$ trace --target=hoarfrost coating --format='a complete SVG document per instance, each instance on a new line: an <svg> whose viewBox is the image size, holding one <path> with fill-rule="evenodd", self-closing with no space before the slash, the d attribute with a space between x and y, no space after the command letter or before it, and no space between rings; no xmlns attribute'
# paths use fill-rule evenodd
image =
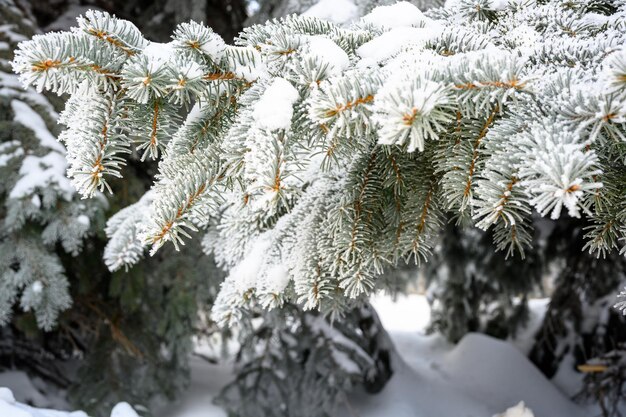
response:
<svg viewBox="0 0 626 417"><path fill-rule="evenodd" d="M623 249L626 227L620 170L623 159L625 91L623 54L625 5L613 9L602 19L582 8L570 9L555 0L545 3L486 1L478 9L473 2L448 2L445 7L422 12L408 2L378 7L353 24L341 26L309 16L293 16L246 28L233 45L221 46L220 37L202 24L190 23L177 26L166 65L132 23L94 12L79 22L80 30L37 37L19 46L13 66L27 83L71 96L62 118L70 129L61 135L68 149L69 173L80 194L88 197L110 188L108 180L121 176L126 157L132 150L128 130L145 151L142 157L160 160L150 212L139 233L128 233L109 254L116 268L136 262L146 241L153 253L169 241L178 249L195 231L208 230L204 247L231 271L213 309L214 319L224 325L235 323L252 301L270 309L291 302L335 316L384 285L383 269L412 257L416 262L427 261L448 218L492 232L494 245L508 256L522 255L533 243L534 213L556 219L567 215L591 218L594 224L586 236L589 250L598 253ZM122 47L103 42L89 33L94 27L121 28L119 36L128 38ZM247 262L261 235L264 258ZM261 272L262 278L252 279L244 261ZM197 103L184 124L177 118ZM76 59L99 66L79 66ZM104 67L116 77L101 74ZM287 283L280 295L273 292Z"/></svg>

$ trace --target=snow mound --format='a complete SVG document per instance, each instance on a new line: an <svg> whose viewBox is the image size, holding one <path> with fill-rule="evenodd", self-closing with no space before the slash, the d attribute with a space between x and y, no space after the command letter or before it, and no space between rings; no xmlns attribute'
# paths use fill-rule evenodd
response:
<svg viewBox="0 0 626 417"><path fill-rule="evenodd" d="M61 409L67 407L67 402L52 392L43 392L35 385L33 380L23 371L12 370L0 373L0 390L0 399L12 404L17 402L30 404L35 407L44 408L50 408ZM0 417L5 417L1 413Z"/></svg>
<svg viewBox="0 0 626 417"><path fill-rule="evenodd" d="M583 410L572 402L533 365L514 345L481 334L471 333L463 338L455 348L443 358L442 368L456 385L471 393L473 397L482 399L496 410L501 410L522 400L539 416L554 416L585 417ZM533 414L508 414L508 409L504 416L509 417L527 417Z"/></svg>
<svg viewBox="0 0 626 417"><path fill-rule="evenodd" d="M138 415L133 408L129 404L125 402L120 402L122 403L119 403L113 408L111 413L111 417L139 417Z"/></svg>
<svg viewBox="0 0 626 417"><path fill-rule="evenodd" d="M61 411L41 408L37 408L17 402L10 388L0 387L0 417L89 417L84 411ZM117 404L113 409L111 413L111 417L140 417L128 403L123 402Z"/></svg>
<svg viewBox="0 0 626 417"><path fill-rule="evenodd" d="M467 334L457 346L450 349L445 343L436 343L432 336L426 336L415 333L409 342L409 332L390 332L391 337L399 349L393 360L394 375L380 394L372 395L357 393L350 396L350 403L360 417L379 417L383 416L404 417L532 417L536 416L557 417L588 417L589 413L572 402L538 371L515 346L481 334ZM345 412L337 415L350 415L346 408ZM398 336L401 336L402 343L398 344Z"/></svg>
<svg viewBox="0 0 626 417"><path fill-rule="evenodd" d="M13 404L15 403L15 399L11 390L5 387L0 387L0 401L3 401L9 404Z"/></svg>
<svg viewBox="0 0 626 417"><path fill-rule="evenodd" d="M68 412L36 408L16 402L11 390L5 387L0 387L0 416L5 417L89 417L84 412L80 411Z"/></svg>
<svg viewBox="0 0 626 417"><path fill-rule="evenodd" d="M526 407L523 401L522 401L515 406L510 408L509 408L502 414L493 417L534 417L533 411Z"/></svg>
<svg viewBox="0 0 626 417"><path fill-rule="evenodd" d="M391 416L397 417L588 417L593 414L587 409L574 403L538 370L525 356L518 346L480 334L468 334L455 346L450 344L440 334L424 335L430 316L430 309L425 296L414 294L403 296L395 300L388 296L380 294L373 299L373 304L396 349L392 364L394 375L380 394L372 395L356 392L349 397L350 407L345 407L338 415L369 417ZM541 317L545 309L546 300L531 301L533 313ZM536 332L536 324L529 323L528 335ZM541 322L540 317L535 320Z"/></svg>

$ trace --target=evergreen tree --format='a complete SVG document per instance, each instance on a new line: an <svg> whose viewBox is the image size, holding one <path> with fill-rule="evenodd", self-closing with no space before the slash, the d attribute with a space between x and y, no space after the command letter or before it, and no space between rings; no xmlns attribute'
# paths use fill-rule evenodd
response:
<svg viewBox="0 0 626 417"><path fill-rule="evenodd" d="M32 89L24 90L16 75L12 75L10 63L16 44L34 35L39 30L26 12L12 1L0 1L0 58L0 264L0 369L17 368L69 391L69 397L75 405L95 415L109 415L112 405L121 400L150 407L155 402L172 399L188 382L192 336L218 331L212 322L201 322L198 312L209 309L222 276L210 258L203 255L199 241L190 245L184 256L172 256L173 249L141 262L131 271L107 272L107 264L113 271L116 260L107 256L113 246L123 244L123 237L112 233L109 244L104 233L106 216L119 210L144 192L152 167L138 163L139 157L134 154L125 170L125 181L112 184L117 196L107 198L100 193L92 199L81 199L66 177L66 148L56 140L58 114L48 98ZM118 222L126 221L124 231L135 225L126 217L132 206L110 217L108 231Z"/></svg>
<svg viewBox="0 0 626 417"><path fill-rule="evenodd" d="M87 197L109 188L110 178L118 177L133 139L145 158L161 158L150 219L143 224L145 240L154 252L169 240L178 248L191 230L210 228L205 246L232 272L223 285L213 314L224 324L233 320L252 293L265 307L279 306L285 298L328 313L337 312L371 292L383 267L405 257L427 258L447 211L459 222L493 230L495 247L509 255L523 252L531 244L531 211L557 219L565 207L570 216L586 215L593 224L587 235L588 250L599 255L618 248L622 230L620 221L624 83L622 75L623 8L610 15L590 14L586 5L532 4L477 8L462 3L424 15L408 3L378 8L349 30L308 17L292 17L244 30L235 47L227 45L209 29L197 23L181 23L169 45L149 43L131 23L97 12L87 13L75 31L36 37L20 46L13 66L25 82L71 96L61 119L69 128L61 136L69 148L69 175L80 193ZM178 111L195 102L184 123L178 128ZM580 62L573 68L568 60L573 53Z"/></svg>
<svg viewBox="0 0 626 417"><path fill-rule="evenodd" d="M259 325L245 318L239 327L241 348L237 355L236 378L223 389L218 401L231 415L250 417L264 417L270 415L278 417L319 417L336 415L337 406L347 401L347 394L357 385L363 386L368 392L375 393L382 389L392 374L392 347L373 309L369 306L353 309L341 322L329 323L323 316L310 312L306 312L297 306L289 304L265 314Z"/></svg>
<svg viewBox="0 0 626 417"><path fill-rule="evenodd" d="M6 22L0 34L5 43L0 63L2 93L0 97L2 133L0 148L0 198L3 204L0 210L0 325L9 322L15 303L25 312L33 312L39 327L48 330L52 328L60 313L71 305L66 272L63 263L63 254L75 257L82 253L84 239L103 226L103 212L107 205L103 198L82 201L66 178L65 148L55 139L57 113L49 101L31 89L23 90L16 76L10 72L11 45L32 35L36 30L16 6L2 3L2 15Z"/></svg>
<svg viewBox="0 0 626 417"><path fill-rule="evenodd" d="M541 279L545 271L542 244L534 240L533 250L527 251L526 258L514 257L505 258L496 252L490 234L474 229L461 229L450 222L446 227L435 250L433 258L425 267L425 275L430 285L428 295L432 310L430 330L442 333L452 342L458 342L467 332L479 332L503 339L515 336L517 331L526 324L529 316L528 298L540 292Z"/></svg>
<svg viewBox="0 0 626 417"><path fill-rule="evenodd" d="M20 45L13 66L25 82L38 88L71 95L61 119L68 128L61 136L68 149L70 179L86 198L111 188L111 179L121 176L126 154L138 148L143 159L159 160L159 172L150 194L135 209L149 208L144 216L132 210L110 226L109 266L116 268L136 263L147 246L155 253L168 241L178 248L197 230L207 230L203 245L228 272L213 307L213 318L223 325L242 323L258 306L269 309L292 303L336 318L362 304L368 294L389 282L380 276L384 270L410 258L417 262L429 259L448 215L458 224L488 230L496 249L508 257L523 257L532 249L533 213L553 218L582 217L588 225L581 246L592 256L615 256L623 247L624 230L623 172L626 87L625 29L626 5L610 2L483 2L458 1L424 13L407 3L378 8L347 28L310 17L288 17L244 30L231 47L204 25L192 22L179 25L170 44L149 43L132 23L98 12L88 12L73 31L36 37Z"/></svg>
<svg viewBox="0 0 626 417"><path fill-rule="evenodd" d="M553 378L557 384L565 384L564 390L572 389L567 386L574 372L578 372L583 382L581 392L567 392L571 395L578 394L578 398L599 403L605 416L619 416L619 409L623 409L624 404L623 388L619 378L623 371L621 367L626 354L624 347L626 340L626 318L617 310L611 308L615 301L615 289L626 282L626 259L617 252L609 252L605 258L598 258L583 250L587 225L579 220L558 221L548 238L546 255L555 274L554 289L543 324L536 336L535 344L529 357L548 377ZM607 372L598 373L585 369L590 364L607 366Z"/></svg>

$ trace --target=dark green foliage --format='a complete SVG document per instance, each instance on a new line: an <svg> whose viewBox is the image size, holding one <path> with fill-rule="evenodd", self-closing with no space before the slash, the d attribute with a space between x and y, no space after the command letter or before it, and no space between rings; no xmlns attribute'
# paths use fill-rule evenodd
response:
<svg viewBox="0 0 626 417"><path fill-rule="evenodd" d="M442 236L432 261L426 264L425 273L430 285L429 297L433 306L431 330L441 332L452 342L458 342L467 332L480 332L504 339L515 334L518 329L525 324L528 317L528 298L539 286L543 270L540 251L530 251L524 260L518 255L506 258L502 253L496 253L490 234L472 229L462 229L449 222Z"/></svg>
<svg viewBox="0 0 626 417"><path fill-rule="evenodd" d="M245 417L328 417L336 415L337 405L346 400L345 394L357 384L362 384L370 392L379 392L391 376L391 347L373 309L367 305L350 311L340 322L330 323L320 315L310 312L304 312L294 305L285 305L283 309L264 313L263 318L257 317L242 321L241 348L237 356L237 378L224 389L218 401L232 416Z"/></svg>
<svg viewBox="0 0 626 417"><path fill-rule="evenodd" d="M192 350L191 336L198 333L200 324L197 310L210 305L220 279L220 273L208 257L202 255L200 248L196 245L191 245L186 248L184 256L175 256L172 247L161 255L144 261L128 272L116 272L98 288L92 288L90 294L99 298L92 300L89 295L76 297L82 308L72 310L77 320L81 313L92 320L95 332L88 336L88 347L83 365L74 379L78 382L70 391L70 398L83 409L95 415L106 414L115 403L123 400L135 405L142 405L148 409L156 402L172 401L188 382L189 374L188 360ZM202 329L205 334L216 330L210 327ZM105 265L100 265L99 270L106 270ZM102 285L108 285L108 291Z"/></svg>
<svg viewBox="0 0 626 417"><path fill-rule="evenodd" d="M610 308L615 302L615 295L626 280L626 258L612 251L604 258L598 258L582 250L584 243L583 235L585 223L578 220L559 221L547 241L546 258L557 267L554 282L554 291L542 327L536 336L536 343L530 355L531 360L549 377L555 375L564 358L571 355L575 366L581 365L593 358L602 356L613 350L619 350L622 343L626 341L626 319L617 311Z"/></svg>
<svg viewBox="0 0 626 417"><path fill-rule="evenodd" d="M146 410L159 401L172 400L188 382L188 359L192 348L191 337L197 333L210 334L217 330L210 322L200 323L199 311L208 310L222 276L209 257L203 255L198 241L186 246L183 254L176 254L172 247L139 264L132 271L110 273L101 258L107 239L103 231L106 218L138 199L150 187L157 163L138 164L140 153L134 152L123 172L127 180L111 182L116 197L99 195L93 200L85 201L76 196L66 200L57 187L39 187L23 199L10 198L25 156L43 157L54 151L63 159L62 146L54 143L44 146L33 127L19 122L14 107L17 100L43 119L47 129L53 134L59 133L54 110L43 97L32 90L24 91L10 71L8 61L20 35L31 37L37 30L27 16L12 2L0 1L0 23L7 25L0 31L0 40L12 44L7 53L0 51L0 70L3 76L0 82L0 157L10 156L0 168L0 304L8 297L6 287L14 276L23 277L25 284L10 288L8 306L0 305L0 310L8 310L7 323L0 328L0 370L18 369L68 391L73 406L86 410L92 416L108 416L113 405L120 401L127 401ZM40 316L48 318L47 311L21 309L19 298L39 275L33 276L38 268L46 275L39 279L46 285L49 275L60 281L72 306L42 323ZM87 216L89 225L87 232L76 233L72 231L79 215ZM66 222L58 228L55 222ZM40 206L31 203L36 198Z"/></svg>
<svg viewBox="0 0 626 417"><path fill-rule="evenodd" d="M624 405L626 402L626 346L621 342L615 349L592 359L587 362L591 365L586 373L583 381L584 387L576 397L579 400L598 404L601 411L600 417L620 417L624 415Z"/></svg>

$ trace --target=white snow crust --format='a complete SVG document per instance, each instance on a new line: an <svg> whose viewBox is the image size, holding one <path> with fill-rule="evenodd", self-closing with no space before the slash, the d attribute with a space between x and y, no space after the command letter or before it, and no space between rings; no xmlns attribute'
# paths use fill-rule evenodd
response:
<svg viewBox="0 0 626 417"><path fill-rule="evenodd" d="M293 115L293 105L299 97L298 91L292 86L290 82L282 78L276 78L265 91L260 99L255 105L253 115L257 125L261 128L270 130L283 129L289 129Z"/></svg>

